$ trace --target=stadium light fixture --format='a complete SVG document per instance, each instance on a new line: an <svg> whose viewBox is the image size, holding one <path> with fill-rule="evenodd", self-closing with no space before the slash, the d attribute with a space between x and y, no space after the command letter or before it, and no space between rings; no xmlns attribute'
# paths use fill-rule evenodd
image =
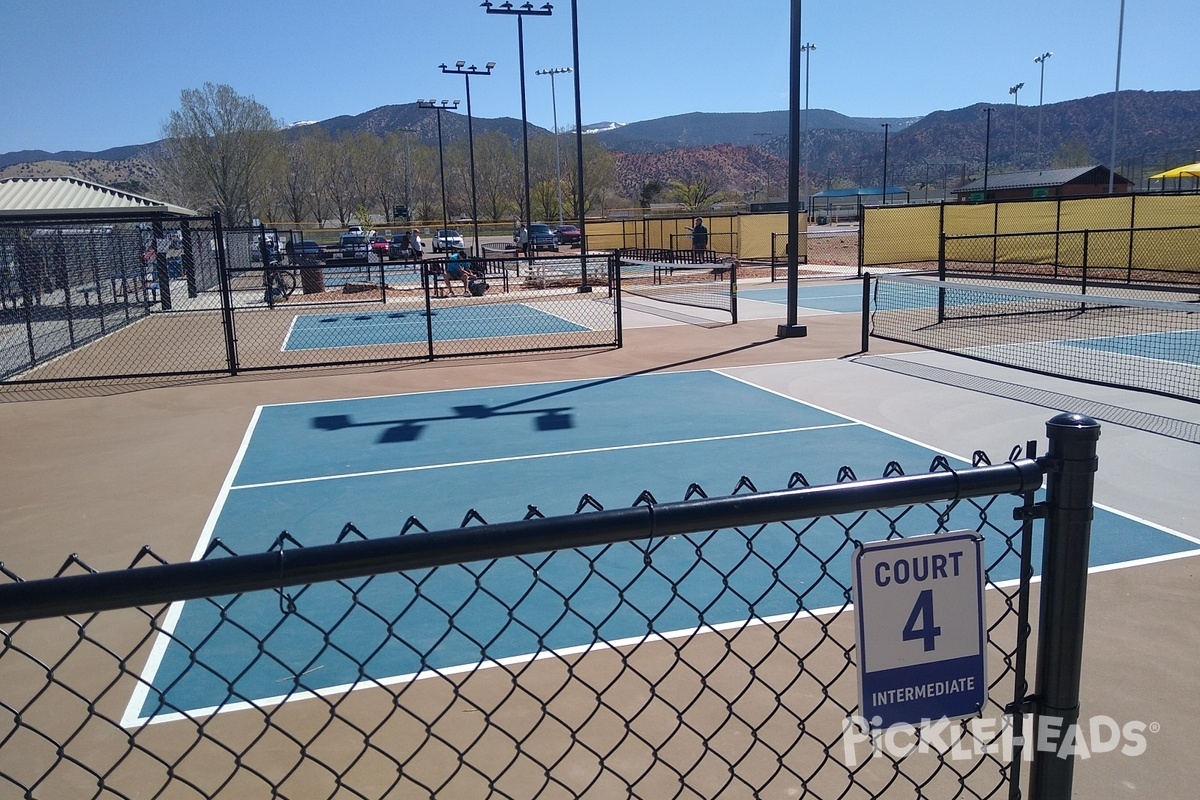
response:
<svg viewBox="0 0 1200 800"><path fill-rule="evenodd" d="M550 16L553 12L553 4L547 3L536 9L530 1L518 7L507 1L497 7L489 0L484 0L480 6L489 14L515 15L517 18L518 42L519 76L521 99L525 205L524 212L526 224L531 223L532 219L529 167L528 131L523 34L523 20L525 16Z"/></svg>
<svg viewBox="0 0 1200 800"><path fill-rule="evenodd" d="M432 109L436 111L437 117L439 156L439 168L442 199L443 221L443 230L448 229L448 213L445 180L443 143L441 116L443 110L458 108L459 101L443 100L439 103L433 100L426 101L418 99L418 107L424 109Z"/></svg>
<svg viewBox="0 0 1200 800"><path fill-rule="evenodd" d="M1036 168L1042 169L1041 150L1042 124L1042 111L1044 99L1044 86L1045 64L1046 60L1052 56L1052 52L1048 51L1038 56L1033 60L1040 65L1040 78L1036 152Z"/></svg>
<svg viewBox="0 0 1200 800"><path fill-rule="evenodd" d="M440 65L441 71L445 74L463 74L466 84L466 104L468 127L471 193L471 205L473 229L473 238L472 253L477 256L481 254L479 244L479 228L477 206L476 171L473 144L473 128L471 104L470 81L471 76L486 76L491 74L496 62L488 62L483 70L479 70L475 65L465 68L466 61L458 60L454 69L449 68L444 64Z"/></svg>
<svg viewBox="0 0 1200 800"><path fill-rule="evenodd" d="M557 108L555 86L555 75L571 73L573 68L567 67L562 68L540 69L534 73L538 75L549 75L551 79L553 116L556 162L556 180L559 226L563 226L562 195L561 170L560 154L559 129L557 119Z"/></svg>

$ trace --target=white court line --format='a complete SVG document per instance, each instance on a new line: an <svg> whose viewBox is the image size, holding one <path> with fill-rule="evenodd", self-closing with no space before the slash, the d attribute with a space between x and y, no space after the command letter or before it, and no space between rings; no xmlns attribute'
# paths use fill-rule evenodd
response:
<svg viewBox="0 0 1200 800"><path fill-rule="evenodd" d="M755 432L621 445L521 455L413 466L275 481L235 486L231 490L252 489L301 484L324 481L413 472L490 464L516 462L579 455L718 441L727 441L755 437L847 427L854 427L856 423L849 422L824 425L796 427Z"/></svg>
<svg viewBox="0 0 1200 800"><path fill-rule="evenodd" d="M149 656L123 713L120 724L127 728L137 727L142 720L140 713L168 648L174 639L174 632L182 613L186 601L177 601L170 604L159 633L153 643ZM189 561L199 561L208 547L217 523L224 508L234 479L244 458L264 407L259 405L253 413L237 453L215 500Z"/></svg>

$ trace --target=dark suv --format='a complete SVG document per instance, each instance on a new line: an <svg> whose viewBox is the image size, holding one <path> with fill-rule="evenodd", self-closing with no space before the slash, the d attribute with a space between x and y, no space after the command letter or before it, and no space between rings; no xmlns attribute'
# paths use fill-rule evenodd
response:
<svg viewBox="0 0 1200 800"><path fill-rule="evenodd" d="M529 226L529 241L532 250L547 250L558 251L558 245L555 233L548 224L540 223L534 223Z"/></svg>
<svg viewBox="0 0 1200 800"><path fill-rule="evenodd" d="M369 244L367 238L361 235L347 233L340 236L339 248L342 258L367 258L369 251Z"/></svg>

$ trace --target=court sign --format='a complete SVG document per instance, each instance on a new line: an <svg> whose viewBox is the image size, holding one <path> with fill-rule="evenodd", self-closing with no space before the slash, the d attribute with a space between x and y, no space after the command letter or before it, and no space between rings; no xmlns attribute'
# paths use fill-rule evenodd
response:
<svg viewBox="0 0 1200 800"><path fill-rule="evenodd" d="M978 715L987 699L984 600L983 538L976 531L960 531L867 543L856 548L853 561L858 658L860 715L872 730L942 719L955 719Z"/></svg>

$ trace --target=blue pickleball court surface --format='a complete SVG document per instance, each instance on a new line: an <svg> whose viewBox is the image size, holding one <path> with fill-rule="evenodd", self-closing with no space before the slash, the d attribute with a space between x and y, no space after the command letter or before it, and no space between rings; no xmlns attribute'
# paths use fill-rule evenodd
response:
<svg viewBox="0 0 1200 800"><path fill-rule="evenodd" d="M296 316L282 348L289 351L385 344L403 344L425 341L430 337L430 325L434 340L444 341L521 335L570 333L589 329L560 317L522 303L485 304L435 307L428 314L424 308L417 308L361 313L309 314Z"/></svg>
<svg viewBox="0 0 1200 800"><path fill-rule="evenodd" d="M711 495L730 494L744 475L760 490L786 488L798 471L812 484L834 483L842 465L864 478L878 476L892 459L913 473L926 471L937 452L923 445L710 370L268 406L259 409L201 542L217 539L235 553L265 552L282 530L304 546L333 542L349 521L368 538L394 536L413 518L428 531L459 527L470 508L490 523L522 519L532 506L546 516L573 514L586 494L605 508L630 507L644 490L663 503L683 499L694 482ZM821 555L801 570L796 533L785 525L768 526L756 534L751 558L745 536L726 531L396 575L203 601L176 604L144 679L155 691L138 690L125 715L131 721L281 700L295 685L312 692L341 691L363 683L409 680L423 669L456 670L496 660L730 622L797 612L797 594L809 610L842 604L850 583L850 554L842 524L829 517L803 530L803 547ZM1100 508L1095 519L1091 563L1109 564L1196 549L1193 542ZM988 530L985 550L993 580L1016 578L1019 564L1002 536ZM886 538L890 530L886 515L872 513L853 529L856 539ZM979 527L979 509L964 503L950 511L949 529ZM914 509L934 531L939 509ZM1010 521L1011 509L998 501L988 514ZM772 572L778 563L789 571L781 584ZM256 641L268 641L269 660L261 656Z"/></svg>
<svg viewBox="0 0 1200 800"><path fill-rule="evenodd" d="M1063 342L1069 346L1118 354L1140 356L1159 360L1191 365L1200 365L1200 329L1193 330L1164 332L1070 340Z"/></svg>
<svg viewBox="0 0 1200 800"><path fill-rule="evenodd" d="M862 281L851 281L838 283L798 286L797 308L834 313L853 313L860 312L862 307ZM739 295L742 299L786 305L787 301L787 288L784 282L761 287L751 284L754 288L739 289Z"/></svg>

